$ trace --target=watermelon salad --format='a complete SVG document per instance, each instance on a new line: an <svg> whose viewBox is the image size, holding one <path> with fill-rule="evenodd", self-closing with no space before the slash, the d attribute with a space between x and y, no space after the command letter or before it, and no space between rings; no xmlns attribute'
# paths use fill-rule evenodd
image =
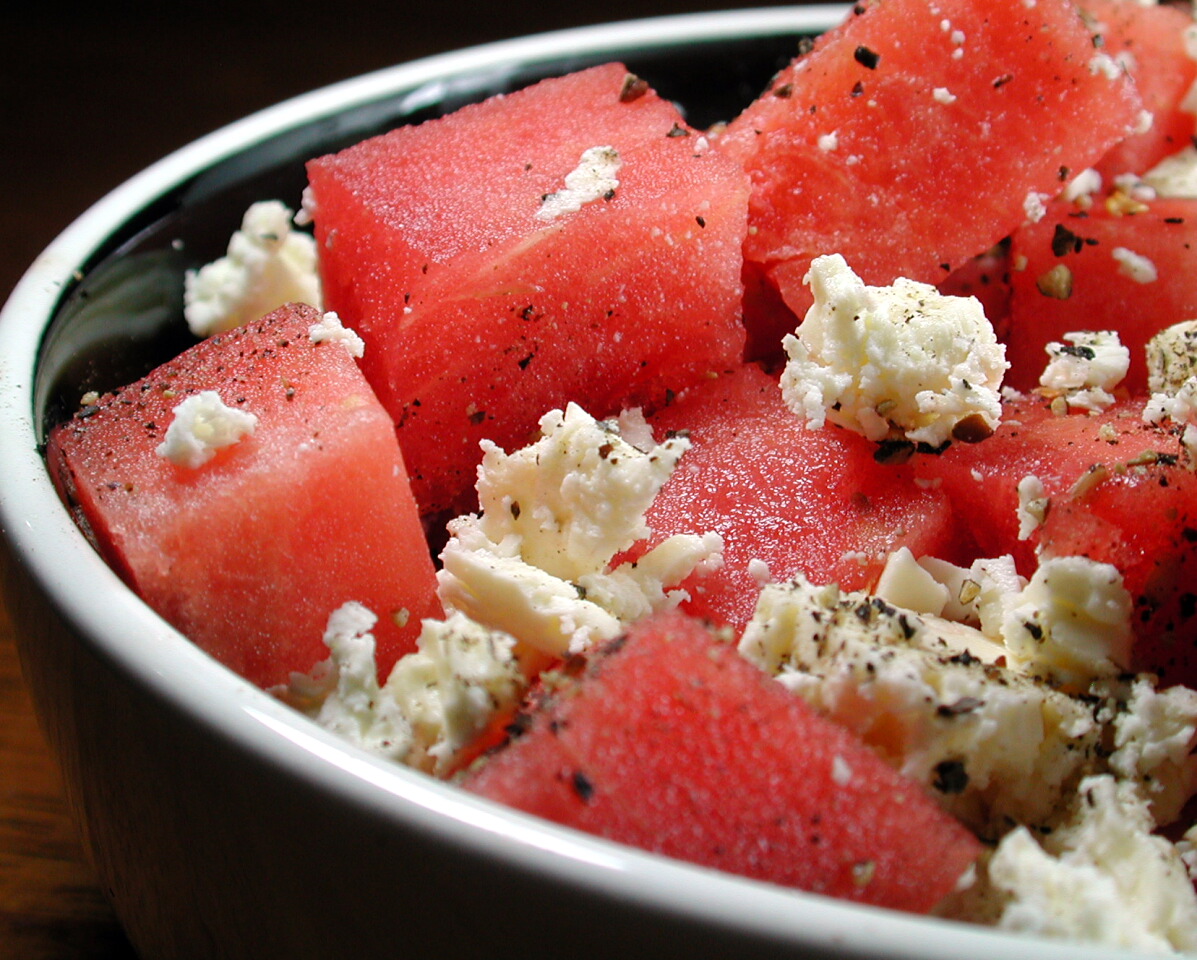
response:
<svg viewBox="0 0 1197 960"><path fill-rule="evenodd" d="M860 903L1153 952L1197 950L1197 759L1197 200L1197 32L1189 9L1124 0L869 0L796 55L739 114L704 130L618 62L551 79L311 160L299 215L275 198L252 205L224 257L187 276L186 313L196 345L134 384L83 401L48 441L50 474L83 531L138 595L213 657L360 746L534 815L703 866Z"/></svg>

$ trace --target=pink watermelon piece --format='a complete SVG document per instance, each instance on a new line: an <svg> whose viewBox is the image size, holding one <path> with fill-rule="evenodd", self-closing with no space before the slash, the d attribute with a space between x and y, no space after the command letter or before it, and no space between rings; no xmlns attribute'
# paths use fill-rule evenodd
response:
<svg viewBox="0 0 1197 960"><path fill-rule="evenodd" d="M1036 3L994 3L989 0L889 0L856 4L849 19L777 75L767 91L734 120L715 142L749 172L753 186L745 257L766 267L790 307L802 317L811 303L803 279L814 256L840 252L868 284L890 284L898 275L932 284L997 243L1023 221L1039 197L1056 196L1069 174L1094 164L1138 119L1142 103L1128 77L1111 78L1091 64L1096 53L1090 33L1069 0L1040 0Z"/></svg>
<svg viewBox="0 0 1197 960"><path fill-rule="evenodd" d="M1144 348L1153 335L1169 325L1197 317L1197 285L1191 280L1197 273L1197 201L1174 199L1152 201L1137 213L1113 212L1098 198L1087 213L1063 201L1052 203L1042 221L1019 228L1012 238L1010 321L1007 358L1011 364L1006 381L1022 390L1035 387L1047 361L1046 345L1075 330L1116 330L1131 353L1131 366L1123 385L1132 392L1144 393L1148 384ZM1063 287L1051 279L1055 270L1066 270L1067 284Z"/></svg>
<svg viewBox="0 0 1197 960"><path fill-rule="evenodd" d="M918 457L918 473L946 493L982 557L1012 554L1022 574L1029 577L1036 570L1038 549L1056 556L1080 555L1117 566L1134 601L1133 669L1157 673L1165 683L1197 683L1197 508L1197 476L1182 460L1179 440L1170 424L1152 426L1142 422L1143 399L1122 401L1101 414L1053 415L1047 401L1030 398L1004 404L1004 421L992 437L967 449L950 449L938 457ZM1044 521L1026 540L1019 540L1018 483L1027 475L1039 477L1051 502Z"/></svg>
<svg viewBox="0 0 1197 960"><path fill-rule="evenodd" d="M651 405L741 356L745 342L740 318L742 242L746 229L747 181L739 167L713 151L676 110L615 63L548 80L420 125L406 127L310 163L309 174L328 305L366 339L364 371L393 417L419 502L425 512L463 504L472 494L482 437L509 448L523 444L545 412L573 400L601 417L628 403ZM585 151L601 146L614 147L621 162L612 191L552 220L539 219L542 198L560 191Z"/></svg>
<svg viewBox="0 0 1197 960"><path fill-rule="evenodd" d="M379 668L384 675L400 655L414 648L422 617L441 616L433 566L390 421L347 351L336 342L313 343L308 330L322 315L311 307L292 304L250 325L199 343L134 384L103 397L52 432L47 459L61 494L101 554L153 609L213 656L261 687L287 682L291 671L309 671L329 654L322 640L329 614L349 600L365 604L380 618L375 629ZM204 390L216 390L227 405L253 413L259 419L255 431L197 468L177 466L156 452L181 400Z"/></svg>
<svg viewBox="0 0 1197 960"><path fill-rule="evenodd" d="M1197 63L1186 50L1186 32L1194 26L1191 12L1165 4L1149 6L1126 0L1082 0L1079 4L1102 43L1102 50L1122 64L1134 80L1145 109L1153 116L1148 130L1129 136L1112 148L1096 165L1107 184L1120 174L1146 172L1162 159L1188 145L1195 131L1196 116L1181 106L1197 76Z"/></svg>
<svg viewBox="0 0 1197 960"><path fill-rule="evenodd" d="M952 889L980 851L980 843L924 793L843 728L822 717L693 620L674 612L637 623L626 636L592 654L578 676L562 681L529 716L520 734L473 769L463 782L466 789L548 819L644 849L737 874L841 898L926 913Z"/></svg>
<svg viewBox="0 0 1197 960"><path fill-rule="evenodd" d="M674 403L649 417L657 437L686 429L693 444L655 500L646 517L656 541L672 534L717 531L724 539L723 566L683 584L691 595L686 610L740 629L751 616L760 587L749 563L763 559L775 581L786 580L801 572L816 583L837 582L847 590L872 587L888 553L905 545L918 555L927 553L950 559L965 550L949 500L942 491L917 484L911 464L878 464L877 446L861 436L833 426L811 431L785 404L776 378L748 365L682 393Z"/></svg>

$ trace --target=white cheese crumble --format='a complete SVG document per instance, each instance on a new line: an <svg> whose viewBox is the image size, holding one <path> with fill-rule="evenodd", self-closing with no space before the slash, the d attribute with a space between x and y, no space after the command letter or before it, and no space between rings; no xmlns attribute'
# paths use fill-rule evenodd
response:
<svg viewBox="0 0 1197 960"><path fill-rule="evenodd" d="M258 424L258 418L250 412L227 406L216 391L208 390L187 397L174 408L172 420L161 443L156 448L156 453L177 466L196 469L210 461L220 449L233 445L253 434Z"/></svg>
<svg viewBox="0 0 1197 960"><path fill-rule="evenodd" d="M1024 215L1029 223L1038 223L1047 213L1046 202L1049 198L1048 194L1043 193L1032 190L1028 192L1024 200L1023 207Z"/></svg>
<svg viewBox="0 0 1197 960"><path fill-rule="evenodd" d="M477 484L481 512L452 520L438 578L442 602L549 654L560 655L618 635L628 623L648 613L680 602L687 594L675 587L694 571L714 568L721 562L722 539L716 534L671 536L637 559L611 567L612 558L651 534L643 515L691 442L678 436L642 451L627 441L615 421L597 421L572 402L565 411L553 410L542 418L540 440L510 455L486 440ZM644 430L628 426L634 436Z"/></svg>
<svg viewBox="0 0 1197 960"><path fill-rule="evenodd" d="M838 136L837 132L834 131L818 136L817 145L820 150L824 152L830 152L835 151L838 147Z"/></svg>
<svg viewBox="0 0 1197 960"><path fill-rule="evenodd" d="M971 628L897 608L866 594L840 591L835 585L815 586L799 577L790 583L766 586L739 646L742 654L820 710L856 732L905 774L928 787L941 805L986 837L1006 831L1010 820L1034 824L1046 822L1063 801L1076 777L1096 760L1102 734L1090 706L1030 677L1023 677L994 665L1004 651Z"/></svg>
<svg viewBox="0 0 1197 960"><path fill-rule="evenodd" d="M1154 953L1190 952L1197 948L1197 898L1178 848L1152 832L1155 825L1141 798L1128 786L1107 775L1088 777L1080 785L1074 818L1038 841L1023 826L1003 838L988 865L989 879L1008 898L997 925L1005 930Z"/></svg>
<svg viewBox="0 0 1197 960"><path fill-rule="evenodd" d="M1152 337L1146 346L1146 359L1148 371L1148 387L1151 392L1175 395L1192 376L1197 375L1197 320L1188 320L1169 326Z"/></svg>
<svg viewBox="0 0 1197 960"><path fill-rule="evenodd" d="M952 94L948 88L944 87L935 87L932 92L933 99L940 104L949 105L955 102L957 99L956 95Z"/></svg>
<svg viewBox="0 0 1197 960"><path fill-rule="evenodd" d="M1061 198L1068 202L1075 202L1090 199L1092 195L1100 192L1102 185L1102 178L1099 172L1092 168L1086 168L1071 179L1060 194Z"/></svg>
<svg viewBox="0 0 1197 960"><path fill-rule="evenodd" d="M1006 613L1001 634L1014 666L1038 676L1067 685L1085 684L1097 677L1115 675L1128 667L1133 636L1131 625L1132 599L1116 567L1081 556L1041 557L1037 570Z"/></svg>
<svg viewBox="0 0 1197 960"><path fill-rule="evenodd" d="M1127 681L1122 678L1094 685L1093 692L1107 699L1112 713L1113 750L1109 758L1109 767L1120 779L1138 784L1141 794L1149 803L1153 819L1161 826L1175 822L1182 816L1185 805L1197 789L1197 691L1179 685L1160 690L1145 677L1140 676Z"/></svg>
<svg viewBox="0 0 1197 960"><path fill-rule="evenodd" d="M1197 319L1172 325L1154 336L1147 344L1148 387L1151 393L1142 413L1143 421L1157 426L1168 419L1181 427L1181 448L1187 454L1186 461L1190 468L1197 468Z"/></svg>
<svg viewBox="0 0 1197 960"><path fill-rule="evenodd" d="M324 639L331 655L309 674L292 676L289 686L272 691L311 715L320 725L370 752L438 775L454 769L466 749L497 715L513 710L528 685L514 651L515 639L488 629L457 613L442 620L424 620L417 651L400 658L383 686L378 682L372 629L378 618L360 603L348 602L330 615Z"/></svg>
<svg viewBox="0 0 1197 960"><path fill-rule="evenodd" d="M586 204L603 198L613 193L620 186L616 175L622 167L622 160L617 150L610 146L595 146L584 151L577 167L565 176L563 189L556 191L545 196L535 215L538 219L550 221L569 213L577 212Z"/></svg>
<svg viewBox="0 0 1197 960"><path fill-rule="evenodd" d="M1098 53L1089 59L1088 67L1092 75L1101 75L1113 82L1123 75L1123 67L1116 60L1105 53Z"/></svg>
<svg viewBox="0 0 1197 960"><path fill-rule="evenodd" d="M309 338L313 344L331 342L339 343L353 358L360 358L364 356L364 343L357 333L343 325L338 314L331 311L323 314L320 320L309 327Z"/></svg>
<svg viewBox="0 0 1197 960"><path fill-rule="evenodd" d="M1045 347L1049 360L1040 378L1040 392L1053 397L1064 397L1069 407L1099 411L1107 408L1116 401L1112 392L1128 373L1130 362L1129 350L1121 343L1116 331L1081 331L1064 334L1064 343L1052 342Z"/></svg>
<svg viewBox="0 0 1197 960"><path fill-rule="evenodd" d="M252 204L244 215L240 230L232 233L225 256L196 270L187 271L184 278L184 315L193 334L204 338L256 320L288 302L300 302L320 307L322 300L315 240L309 235L292 229L292 211L279 201L264 201Z"/></svg>
<svg viewBox="0 0 1197 960"><path fill-rule="evenodd" d="M1044 521L1051 501L1046 495L1045 486L1036 475L1026 475L1017 484L1018 501L1017 514L1019 522L1018 540L1027 540Z"/></svg>
<svg viewBox="0 0 1197 960"><path fill-rule="evenodd" d="M1154 263L1147 257L1137 253L1125 247L1118 246L1113 249L1111 254L1118 264L1118 272L1141 284L1154 283L1158 278L1158 271Z"/></svg>
<svg viewBox="0 0 1197 960"><path fill-rule="evenodd" d="M875 441L900 439L937 448L950 441L962 421L982 435L995 429L1001 414L999 390L1007 365L1004 351L976 298L943 296L932 286L901 278L888 287L867 286L839 254L815 258L806 277L816 300L797 330L782 340L789 358L780 382L786 403L814 429L829 420Z"/></svg>
<svg viewBox="0 0 1197 960"><path fill-rule="evenodd" d="M1197 693L1180 686L1159 692L1152 677L1098 679L1069 693L1047 678L1020 672L1009 663L1009 650L965 623L898 607L878 596L813 585L800 576L788 583L764 585L755 613L741 638L740 653L820 710L856 732L898 768L930 788L939 803L983 836L995 839L1019 822L1036 829L1061 824L1079 778L1097 773L1112 773L1146 804L1156 824L1176 821L1197 787ZM1009 557L986 562L994 572L984 602L977 582L986 576L976 566L957 581L965 603L946 606L944 613L980 619L986 632L1002 620L1001 611L1026 598ZM953 565L924 558L918 564L936 575ZM991 607L978 618L975 605L983 602Z"/></svg>
<svg viewBox="0 0 1197 960"><path fill-rule="evenodd" d="M1186 462L1191 469L1197 469L1197 376L1191 376L1172 392L1154 392L1145 404L1142 416L1144 422L1154 425L1159 425L1168 419L1181 427L1180 445L1186 456Z"/></svg>

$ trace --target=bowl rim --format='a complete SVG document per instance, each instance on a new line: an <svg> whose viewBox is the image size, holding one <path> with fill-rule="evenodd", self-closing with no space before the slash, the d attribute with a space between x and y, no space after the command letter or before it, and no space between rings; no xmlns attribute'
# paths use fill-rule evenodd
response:
<svg viewBox="0 0 1197 960"><path fill-rule="evenodd" d="M743 39L827 28L844 16L846 4L822 4L662 16L547 32L434 55L332 84L256 112L180 148L118 186L77 218L40 254L14 288L0 316L0 528L16 558L76 633L117 670L219 736L320 790L479 855L538 872L615 901L634 900L668 914L774 941L780 949L827 949L848 956L876 956L880 944L892 960L956 960L966 954L1016 960L1030 947L1040 960L1127 955L1112 950L1050 941L832 900L714 871L616 844L509 809L365 752L337 738L215 662L140 602L86 542L53 489L36 439L34 376L45 330L80 265L136 212L203 170L269 137L356 106L407 92L420 95L451 87L455 77L577 53L622 52L724 38ZM91 601L99 593L109 599L101 606Z"/></svg>

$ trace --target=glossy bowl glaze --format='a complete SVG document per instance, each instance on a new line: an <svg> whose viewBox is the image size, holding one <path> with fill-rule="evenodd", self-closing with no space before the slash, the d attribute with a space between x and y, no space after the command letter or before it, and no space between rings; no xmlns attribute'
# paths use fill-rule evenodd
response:
<svg viewBox="0 0 1197 960"><path fill-rule="evenodd" d="M14 291L0 318L0 515L5 545L5 586L19 635L22 661L42 722L62 762L70 800L101 879L136 949L146 958L314 957L534 958L871 957L935 960L1091 957L1096 953L797 894L634 851L516 813L351 748L221 667L141 604L90 548L55 494L40 454L44 432L89 389L108 389L140 375L188 343L181 317L182 271L218 256L248 203L271 196L298 203L305 159L542 77L617 58L681 104L698 127L733 116L796 51L797 41L838 21L844 8L813 6L653 19L535 36L422 60L312 93L238 122L162 160L88 210L43 253Z"/></svg>

